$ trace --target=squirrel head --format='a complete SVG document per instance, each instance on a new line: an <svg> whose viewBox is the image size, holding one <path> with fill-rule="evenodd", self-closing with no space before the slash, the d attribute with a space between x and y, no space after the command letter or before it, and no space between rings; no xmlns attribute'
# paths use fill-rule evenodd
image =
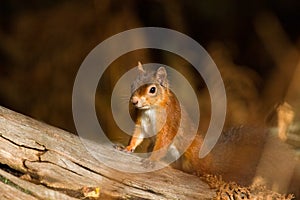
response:
<svg viewBox="0 0 300 200"><path fill-rule="evenodd" d="M169 87L167 77L167 72L165 68L164 67L160 67L155 71L145 71L143 68L141 63L139 61L138 68L138 75L135 80L132 84L131 86L131 90L132 94L130 100L133 106L134 105L136 108L141 109L148 109L152 108L156 106L162 106L165 102L167 98L169 90Z"/></svg>

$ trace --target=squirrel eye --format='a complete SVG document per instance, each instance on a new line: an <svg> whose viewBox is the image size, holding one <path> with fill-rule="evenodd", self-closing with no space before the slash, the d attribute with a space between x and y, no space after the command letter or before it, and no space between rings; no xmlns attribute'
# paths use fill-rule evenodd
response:
<svg viewBox="0 0 300 200"><path fill-rule="evenodd" d="M154 94L156 91L156 87L151 87L149 91L149 93Z"/></svg>

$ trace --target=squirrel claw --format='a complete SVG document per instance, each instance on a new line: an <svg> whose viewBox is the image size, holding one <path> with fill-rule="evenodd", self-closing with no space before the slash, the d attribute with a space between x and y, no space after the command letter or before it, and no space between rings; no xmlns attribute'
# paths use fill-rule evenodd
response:
<svg viewBox="0 0 300 200"><path fill-rule="evenodd" d="M141 165L145 168L154 168L155 166L155 161L152 160L148 158L144 158L146 159L142 159L142 164Z"/></svg>
<svg viewBox="0 0 300 200"><path fill-rule="evenodd" d="M134 151L134 149L129 147L128 145L127 147L123 148L122 152L123 151L127 153L133 153Z"/></svg>
<svg viewBox="0 0 300 200"><path fill-rule="evenodd" d="M122 151L127 153L131 153L135 150L131 149L127 148L129 147L123 147L125 146L118 144L113 145L114 148L120 151Z"/></svg>
<svg viewBox="0 0 300 200"><path fill-rule="evenodd" d="M118 144L114 144L113 147L114 148L117 150L122 151L123 151L125 147L122 145Z"/></svg>

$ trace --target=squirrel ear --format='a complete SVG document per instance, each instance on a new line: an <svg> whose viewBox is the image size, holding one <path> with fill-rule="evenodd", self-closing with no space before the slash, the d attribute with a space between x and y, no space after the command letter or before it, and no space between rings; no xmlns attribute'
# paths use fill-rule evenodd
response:
<svg viewBox="0 0 300 200"><path fill-rule="evenodd" d="M160 85L165 86L163 87L167 87L168 86L167 75L166 69L164 67L160 67L156 72L156 79Z"/></svg>
<svg viewBox="0 0 300 200"><path fill-rule="evenodd" d="M143 68L143 67L140 61L138 63L138 68L139 72L140 72L144 73L145 71Z"/></svg>

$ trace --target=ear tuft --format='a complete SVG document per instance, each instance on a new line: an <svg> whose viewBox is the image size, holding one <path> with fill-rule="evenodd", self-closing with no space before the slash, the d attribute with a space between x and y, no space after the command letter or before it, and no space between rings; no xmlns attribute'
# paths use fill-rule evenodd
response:
<svg viewBox="0 0 300 200"><path fill-rule="evenodd" d="M168 87L167 72L165 68L164 67L160 67L156 72L156 79L160 85L165 86L163 87Z"/></svg>
<svg viewBox="0 0 300 200"><path fill-rule="evenodd" d="M142 64L139 60L138 65L138 69L139 71L144 73L145 71L143 68Z"/></svg>

